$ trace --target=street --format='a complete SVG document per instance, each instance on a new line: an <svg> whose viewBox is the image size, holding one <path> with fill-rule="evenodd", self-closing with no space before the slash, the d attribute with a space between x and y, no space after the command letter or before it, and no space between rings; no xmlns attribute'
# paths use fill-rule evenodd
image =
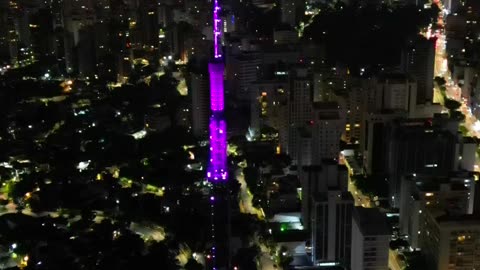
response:
<svg viewBox="0 0 480 270"><path fill-rule="evenodd" d="M452 75L448 68L448 57L446 49L447 40L444 25L444 13L440 12L438 25L444 26L442 29L436 30L434 34L437 38L435 58L435 77L441 77L445 79L446 83L445 85L447 98L455 100L461 103L460 110L465 117L464 125L468 132L468 135L474 137L480 138L480 121L473 115L467 99L462 97L462 91L458 84L453 80ZM443 97L441 97L441 90L435 85L434 94L434 101L443 102ZM474 170L478 172L479 170L480 161L477 155L476 165L474 166ZM444 10L440 3L439 3L441 10Z"/></svg>

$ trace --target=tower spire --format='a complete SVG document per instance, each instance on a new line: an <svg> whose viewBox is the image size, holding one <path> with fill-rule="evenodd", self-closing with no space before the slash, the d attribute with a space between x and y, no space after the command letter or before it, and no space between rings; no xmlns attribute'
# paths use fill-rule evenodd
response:
<svg viewBox="0 0 480 270"><path fill-rule="evenodd" d="M214 49L214 58L219 60L222 56L221 45L221 36L222 22L220 18L219 13L221 12L221 8L219 4L218 0L214 0L213 15L213 29Z"/></svg>

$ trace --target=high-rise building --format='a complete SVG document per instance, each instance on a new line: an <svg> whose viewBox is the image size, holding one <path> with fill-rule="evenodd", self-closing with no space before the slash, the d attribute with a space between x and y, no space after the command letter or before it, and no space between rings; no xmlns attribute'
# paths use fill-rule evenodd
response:
<svg viewBox="0 0 480 270"><path fill-rule="evenodd" d="M410 42L406 50L402 54L402 67L405 72L415 78L417 82L417 92L416 103L423 104L428 101L433 102L433 81L434 75L435 53L435 39L427 39L422 36L419 36Z"/></svg>
<svg viewBox="0 0 480 270"><path fill-rule="evenodd" d="M325 159L320 164L316 165L303 166L301 169L302 173L299 177L300 179L302 190L302 219L305 227L309 228L313 221L312 211L314 211L314 203L312 199L317 193L324 193L330 190L338 190L344 192L348 190L348 172L346 167L342 165L338 165L337 161Z"/></svg>
<svg viewBox="0 0 480 270"><path fill-rule="evenodd" d="M213 58L208 65L210 86L210 106L211 114L209 126L210 144L210 153L207 168L207 179L212 183L212 187L210 195L211 217L211 245L207 257L210 256L211 260L207 262L207 267L211 269L230 269L230 193L226 182L228 178L227 155L227 126L224 117L224 65L221 47L222 22L220 17L221 9L218 0L213 1L213 29L214 49Z"/></svg>
<svg viewBox="0 0 480 270"><path fill-rule="evenodd" d="M410 245L414 248L419 248L420 220L422 213L429 209L434 209L447 210L450 214L459 215L472 214L474 209L475 187L474 174L469 172L456 172L446 176L439 177L420 175L409 175L402 178L401 188L400 209L400 230L402 234L408 235Z"/></svg>
<svg viewBox="0 0 480 270"><path fill-rule="evenodd" d="M304 15L305 7L305 3L304 1L294 0L281 0L280 2L281 18L281 22L289 25L293 27L296 26L303 16Z"/></svg>
<svg viewBox="0 0 480 270"><path fill-rule="evenodd" d="M402 111L398 112L389 112L387 111L382 113L365 113L363 119L360 140L360 150L363 156L363 165L367 173L368 174L379 173L383 173L388 162L380 157L386 156L388 149L389 142L387 138L389 123L394 119L406 117L406 113Z"/></svg>
<svg viewBox="0 0 480 270"><path fill-rule="evenodd" d="M85 78L88 77L92 77L95 73L95 43L94 28L91 26L85 27L79 30L79 40L76 51L78 55L77 57L78 61L78 71L80 76Z"/></svg>
<svg viewBox="0 0 480 270"><path fill-rule="evenodd" d="M250 88L251 84L258 80L259 76L259 71L262 65L262 60L258 52L248 51L244 51L239 54L234 56L228 61L227 72L227 77L229 80L232 91L237 99L243 101L250 101Z"/></svg>
<svg viewBox="0 0 480 270"><path fill-rule="evenodd" d="M8 13L6 8L0 8L0 24L4 26L0 29L0 61L5 62L10 62L9 43L9 28L11 27L9 24Z"/></svg>
<svg viewBox="0 0 480 270"><path fill-rule="evenodd" d="M202 137L207 135L210 110L209 109L209 82L207 76L203 74L197 73L191 73L190 89L192 100L192 127L194 136Z"/></svg>
<svg viewBox="0 0 480 270"><path fill-rule="evenodd" d="M417 82L405 74L384 74L373 80L372 89L368 92L367 107L369 112L378 112L387 110L392 111L405 111L410 118L414 116L415 109L417 102Z"/></svg>
<svg viewBox="0 0 480 270"><path fill-rule="evenodd" d="M390 148L388 148L388 155L382 157L390 162L385 172L389 172L389 184L393 205L398 205L400 192L400 183L402 175L411 174L447 175L448 172L456 170L455 165L458 159L456 144L458 140L458 134L455 127L457 125L449 126L450 119L435 119L431 120L426 119L415 120L395 121L391 127L390 132Z"/></svg>
<svg viewBox="0 0 480 270"><path fill-rule="evenodd" d="M29 19L29 24L32 50L37 58L43 59L48 57L52 57L57 55L57 47L56 38L54 30L54 18L51 13L50 9L40 9L36 13L31 15Z"/></svg>
<svg viewBox="0 0 480 270"><path fill-rule="evenodd" d="M320 164L323 159L330 159L337 160L339 156L341 138L345 125L345 121L344 117L340 111L340 106L335 102L319 102L317 103L313 103L313 110L310 120L303 125L297 128L296 141L294 153L291 154L292 158L296 161L299 166L314 165Z"/></svg>
<svg viewBox="0 0 480 270"><path fill-rule="evenodd" d="M298 129L303 127L311 121L313 105L312 99L312 89L313 85L312 80L312 74L305 68L296 68L291 70L289 74L290 93L289 101L289 131L287 148L285 152L293 157L294 164L296 161L294 156L297 152L297 135Z"/></svg>
<svg viewBox="0 0 480 270"><path fill-rule="evenodd" d="M346 99L345 105L345 122L346 120L345 129L345 139L349 142L354 143L358 143L360 139L362 126L362 118L365 106L365 96L366 92L364 87L360 85L355 85L349 89Z"/></svg>
<svg viewBox="0 0 480 270"><path fill-rule="evenodd" d="M138 19L136 23L136 27L139 31L139 41L145 46L149 46L154 48L158 48L159 44L159 34L160 26L158 18L158 5L153 0L152 2L146 1L142 1L137 11L138 15Z"/></svg>
<svg viewBox="0 0 480 270"><path fill-rule="evenodd" d="M421 119L402 119L393 114L383 115L370 115L365 125L365 134L362 140L362 149L364 149L364 165L368 174L383 174L388 178L390 193L393 205L399 205L400 180L403 175L412 174L446 175L451 171L455 171L460 166L458 160L463 147L461 143L463 137L457 133L458 122L440 115L433 118Z"/></svg>
<svg viewBox="0 0 480 270"><path fill-rule="evenodd" d="M279 134L278 139L278 145L281 151L286 147L288 134L288 93L289 93L287 80L278 79L274 80L257 81L251 85L251 117L249 135L252 138L261 138L261 132L263 127L271 127L277 130Z"/></svg>
<svg viewBox="0 0 480 270"><path fill-rule="evenodd" d="M477 244L480 242L480 220L477 216L471 215L447 215L444 211L432 210L428 210L422 213L419 241L422 252L426 256L428 268L438 270L451 270L476 269L480 268L480 245Z"/></svg>
<svg viewBox="0 0 480 270"><path fill-rule="evenodd" d="M381 213L377 208L369 208L355 207L353 211L352 231L351 254L351 263L352 269L364 270L368 269L377 270L384 270L388 269L389 249L389 244L391 236L391 229L387 222L385 214Z"/></svg>
<svg viewBox="0 0 480 270"><path fill-rule="evenodd" d="M354 203L352 195L348 192L336 191L330 191L317 194L313 196L312 215L312 260L314 264L322 262L335 262L343 264L346 268L350 266L352 231L352 212Z"/></svg>
<svg viewBox="0 0 480 270"><path fill-rule="evenodd" d="M32 45L30 28L29 23L30 11L31 10L27 9L26 10L19 12L14 16L13 20L15 28L15 30L18 36L18 40L21 47L29 48Z"/></svg>
<svg viewBox="0 0 480 270"><path fill-rule="evenodd" d="M74 52L74 42L73 33L66 31L64 31L63 38L63 45L64 51L63 56L64 54L65 67L65 71L69 74L70 74L76 70L76 56Z"/></svg>
<svg viewBox="0 0 480 270"><path fill-rule="evenodd" d="M313 103L313 114L311 119L312 139L312 164L318 164L323 159L331 159L338 160L340 149L340 142L343 131L344 133L345 121L344 113L340 111L340 106L335 102L326 102L322 103Z"/></svg>

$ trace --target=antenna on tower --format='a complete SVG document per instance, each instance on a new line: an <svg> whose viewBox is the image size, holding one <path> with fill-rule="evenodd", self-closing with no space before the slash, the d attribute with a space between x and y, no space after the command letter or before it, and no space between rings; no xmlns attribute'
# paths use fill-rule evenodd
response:
<svg viewBox="0 0 480 270"><path fill-rule="evenodd" d="M222 22L219 15L221 8L218 2L218 0L214 0L213 15L213 29L214 49L214 58L219 60L222 56L221 45L221 36Z"/></svg>

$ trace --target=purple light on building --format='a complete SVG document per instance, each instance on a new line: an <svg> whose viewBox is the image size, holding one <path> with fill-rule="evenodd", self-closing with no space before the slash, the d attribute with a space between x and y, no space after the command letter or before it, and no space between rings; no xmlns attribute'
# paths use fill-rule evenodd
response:
<svg viewBox="0 0 480 270"><path fill-rule="evenodd" d="M213 15L214 58L214 60L209 63L210 87L210 107L213 115L210 119L209 131L210 135L210 157L209 164L207 168L207 178L213 182L227 180L227 141L226 122L221 116L224 110L224 64L222 60L221 47L222 22L220 18L221 9L218 0L214 0Z"/></svg>
<svg viewBox="0 0 480 270"><path fill-rule="evenodd" d="M221 47L221 40L222 22L220 18L220 14L221 9L219 5L219 0L214 0L213 15L213 28L214 50L214 58L215 60L209 63L210 85L210 102L212 112L222 112L224 109L224 80L223 76L224 72L224 64L222 60Z"/></svg>
<svg viewBox="0 0 480 270"><path fill-rule="evenodd" d="M214 182L219 181L223 181L227 180L227 157L226 124L225 120L217 118L213 115L210 119L209 132L210 130L210 156L209 165L207 169L207 177L210 181Z"/></svg>
<svg viewBox="0 0 480 270"><path fill-rule="evenodd" d="M214 0L213 19L213 29L214 49L214 59L218 59L222 57L221 52L221 47L220 49L221 43L221 34L222 24L221 20L219 16L221 9L219 5L218 0Z"/></svg>
<svg viewBox="0 0 480 270"><path fill-rule="evenodd" d="M220 112L224 110L224 80L223 76L224 70L224 66L222 62L213 62L209 63L210 85L210 106L212 112Z"/></svg>

